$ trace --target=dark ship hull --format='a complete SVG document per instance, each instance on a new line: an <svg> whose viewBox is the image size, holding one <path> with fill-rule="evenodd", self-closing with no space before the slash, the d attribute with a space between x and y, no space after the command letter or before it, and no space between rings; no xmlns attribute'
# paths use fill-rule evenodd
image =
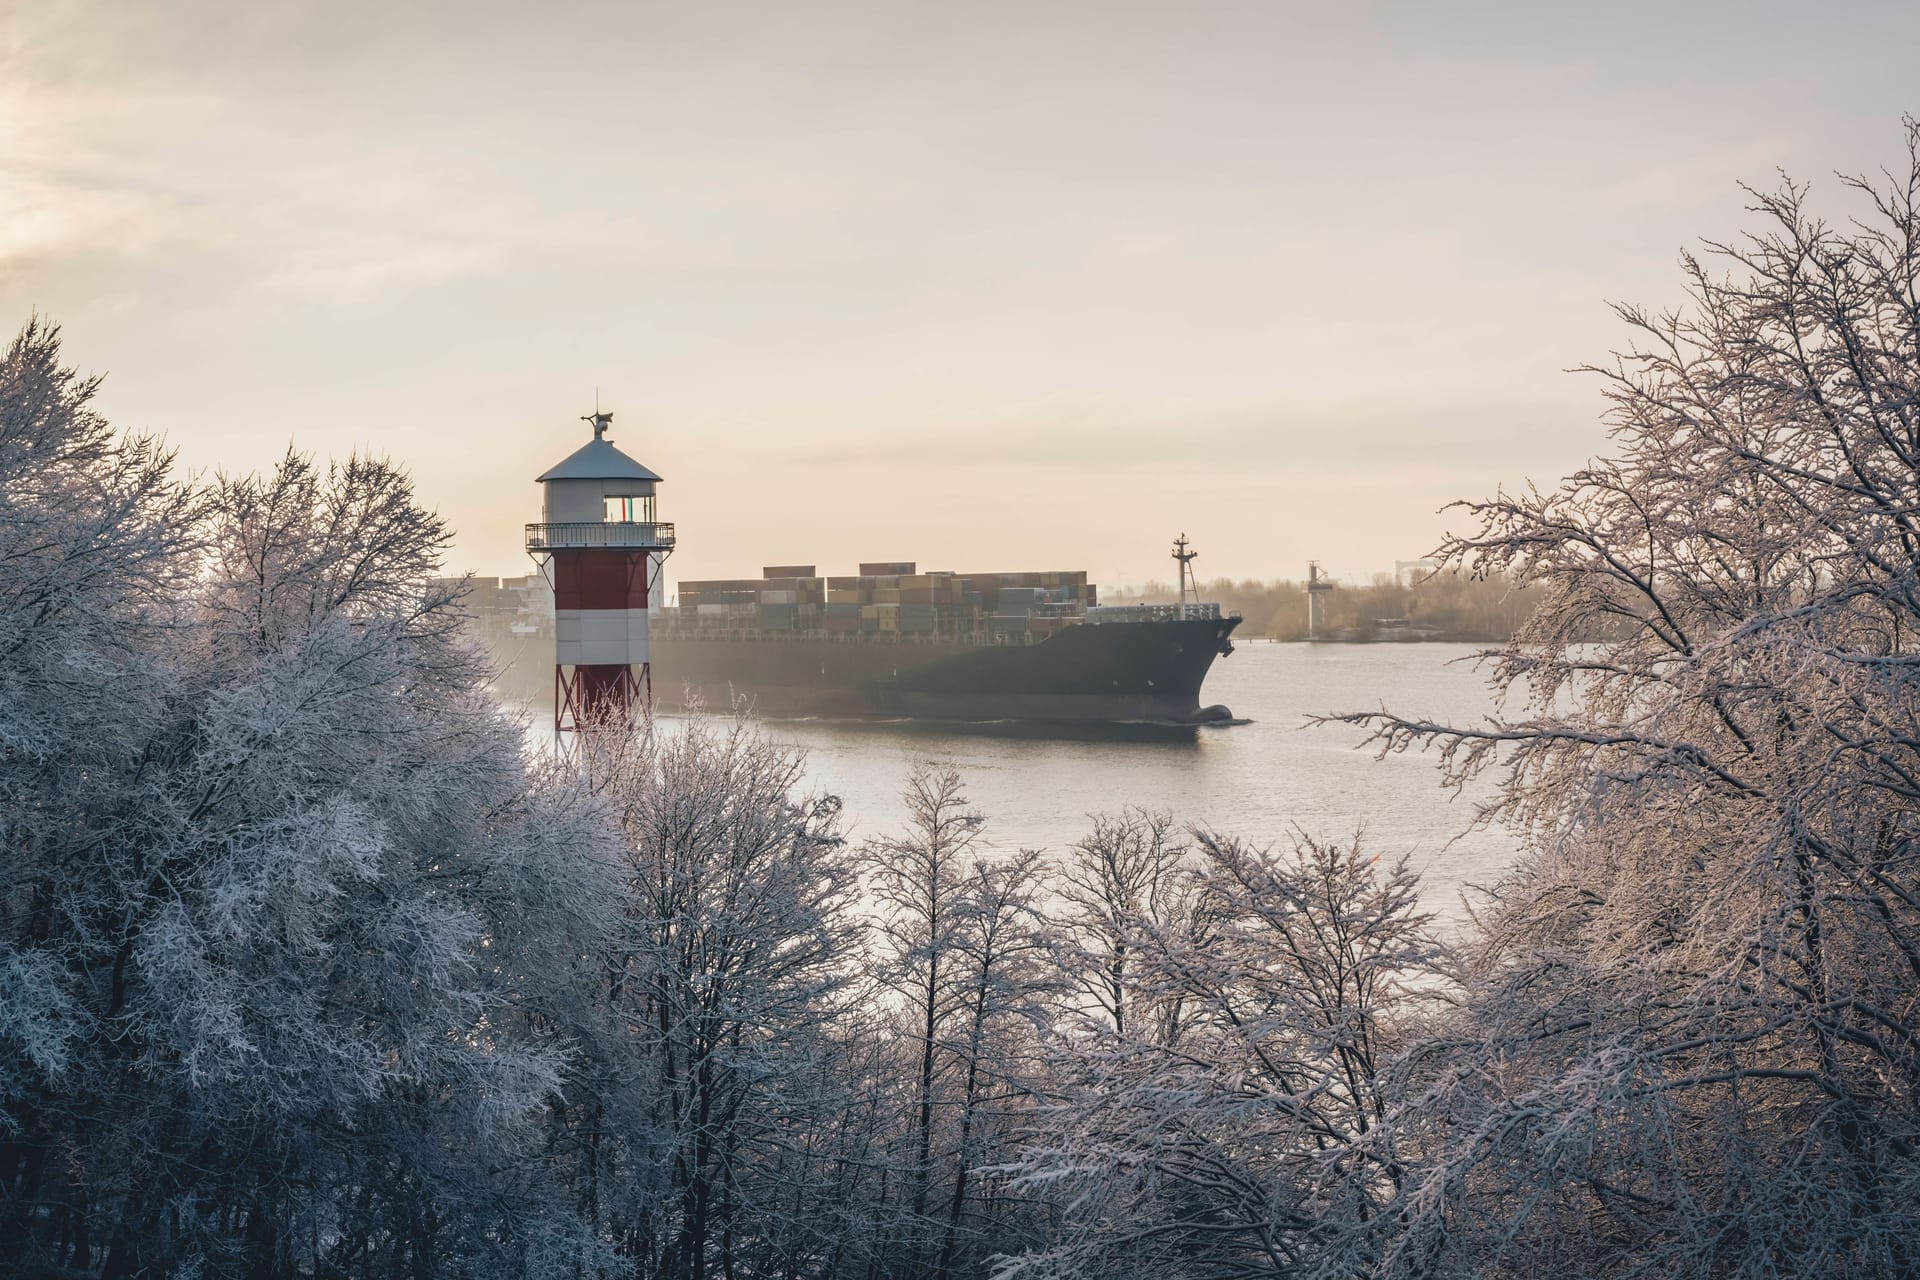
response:
<svg viewBox="0 0 1920 1280"><path fill-rule="evenodd" d="M744 704L760 715L928 719L953 721L1148 722L1190 725L1229 718L1225 708L1202 708L1200 690L1214 659L1231 651L1230 635L1239 618L1206 618L1072 625L1033 643L991 644L932 637L686 636L664 628L651 638L652 689L656 705L672 708L696 703L714 711Z"/></svg>

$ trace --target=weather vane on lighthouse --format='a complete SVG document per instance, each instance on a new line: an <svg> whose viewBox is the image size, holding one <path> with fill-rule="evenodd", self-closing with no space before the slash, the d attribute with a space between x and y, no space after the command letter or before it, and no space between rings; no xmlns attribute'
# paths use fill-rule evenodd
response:
<svg viewBox="0 0 1920 1280"><path fill-rule="evenodd" d="M526 547L550 579L555 603L555 733L632 724L635 706L651 696L651 676L648 639L648 604L663 562L675 545L674 525L656 520L656 488L662 477L614 447L606 435L614 414L599 409L597 393L595 412L581 417L593 427L593 439L538 478L545 495L542 522L526 526Z"/></svg>
<svg viewBox="0 0 1920 1280"><path fill-rule="evenodd" d="M582 415L581 420L590 424L594 431L596 440L603 440L607 431L610 427L614 414L610 411L601 411L598 390L596 386L594 412L590 415Z"/></svg>

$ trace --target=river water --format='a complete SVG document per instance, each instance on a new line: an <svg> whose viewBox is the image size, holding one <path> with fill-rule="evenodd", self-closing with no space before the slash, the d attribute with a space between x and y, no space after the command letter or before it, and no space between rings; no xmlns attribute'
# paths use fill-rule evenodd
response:
<svg viewBox="0 0 1920 1280"><path fill-rule="evenodd" d="M1252 723L1200 730L1193 738L1058 740L924 725L785 720L767 723L772 736L805 749L810 785L841 796L852 838L896 830L905 812L899 796L908 769L919 760L951 762L961 771L972 803L987 819L985 839L997 847L1063 848L1088 831L1088 815L1134 804L1171 811L1181 823L1202 824L1262 844L1286 842L1293 828L1343 840L1361 828L1366 846L1389 857L1405 851L1422 874L1424 902L1437 916L1458 921L1462 891L1495 881L1513 858L1515 844L1503 829L1472 830L1474 793L1456 796L1441 786L1431 757L1405 755L1376 759L1372 749L1356 749L1364 734L1345 726L1304 727L1311 714L1380 708L1458 724L1478 723L1493 703L1468 647L1433 644L1324 645L1243 643L1212 668L1201 701L1225 704Z"/></svg>

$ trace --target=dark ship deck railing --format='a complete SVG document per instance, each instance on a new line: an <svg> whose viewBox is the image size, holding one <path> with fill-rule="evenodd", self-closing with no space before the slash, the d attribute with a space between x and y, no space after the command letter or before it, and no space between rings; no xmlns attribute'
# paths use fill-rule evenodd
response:
<svg viewBox="0 0 1920 1280"><path fill-rule="evenodd" d="M1181 606L1161 604L1139 604L1135 605L1097 605L1087 609L1085 621L1091 624L1181 620ZM1239 617L1239 611L1223 611L1218 603L1196 603L1185 605L1184 619L1189 620L1217 620Z"/></svg>
<svg viewBox="0 0 1920 1280"><path fill-rule="evenodd" d="M566 523L536 523L526 525L526 546L529 551L584 548L662 548L674 546L675 530L673 523L651 522L570 522Z"/></svg>

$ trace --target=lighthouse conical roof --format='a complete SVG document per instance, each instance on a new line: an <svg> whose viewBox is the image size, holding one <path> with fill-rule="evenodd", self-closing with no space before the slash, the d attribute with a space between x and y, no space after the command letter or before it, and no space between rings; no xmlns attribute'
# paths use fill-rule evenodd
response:
<svg viewBox="0 0 1920 1280"><path fill-rule="evenodd" d="M537 478L537 482L590 479L625 479L657 481L663 478L616 448L604 437L596 437Z"/></svg>

